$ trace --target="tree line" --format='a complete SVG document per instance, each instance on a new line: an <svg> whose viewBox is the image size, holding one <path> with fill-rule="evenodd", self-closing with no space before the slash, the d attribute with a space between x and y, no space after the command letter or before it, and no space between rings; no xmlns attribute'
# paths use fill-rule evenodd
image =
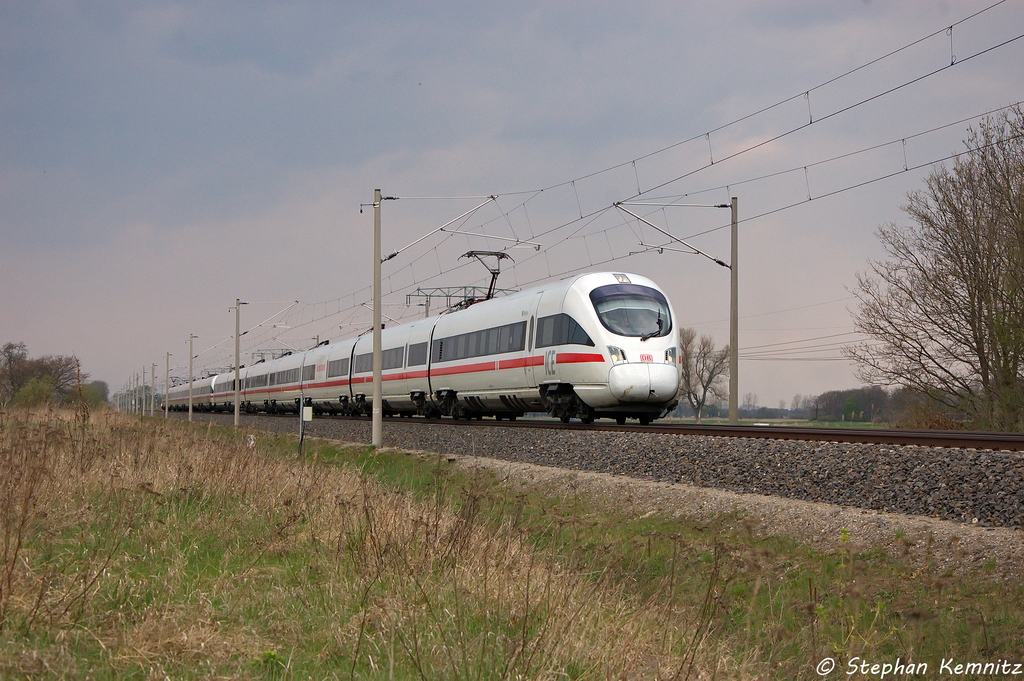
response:
<svg viewBox="0 0 1024 681"><path fill-rule="evenodd" d="M925 396L905 388L888 389L878 386L865 386L857 388L827 391L817 395L796 394L788 404L783 399L776 408L760 405L756 394L746 392L739 406L739 418L747 420L786 419L817 422L858 422L883 424L894 428L956 430L964 428L963 415L951 415ZM729 412L720 405L728 396L723 391L715 394L712 402L701 405L699 422L704 418L725 418ZM697 418L697 411L689 399L683 399L671 415L682 418Z"/></svg>
<svg viewBox="0 0 1024 681"><path fill-rule="evenodd" d="M49 355L31 358L24 342L7 342L0 349L0 407L31 407L64 404L81 401L93 406L104 404L108 398L108 385L102 381L85 382L89 375L81 371L79 362L75 356Z"/></svg>
<svg viewBox="0 0 1024 681"><path fill-rule="evenodd" d="M771 418L773 414L824 420L880 421L916 428L958 428L1024 432L1024 113L1018 105L982 119L976 129L969 129L964 152L955 157L950 168L938 166L926 177L924 189L910 193L903 209L910 224L891 223L875 232L888 257L869 262L868 271L859 274L853 292L860 304L853 314L854 325L866 340L845 346L842 353L857 366L857 376L869 387L824 393L812 398L797 396L788 410L783 402L777 410L756 406L756 396L746 395L739 413L744 418ZM729 374L728 347L717 351L710 336L698 338L692 329L681 330L681 402L698 419L717 411L716 402L725 398L724 379Z"/></svg>
<svg viewBox="0 0 1024 681"><path fill-rule="evenodd" d="M1024 431L1024 114L1018 106L982 120L977 129L969 129L965 152L954 158L951 168L937 167L925 180L925 189L911 193L903 210L911 220L909 225L888 224L876 231L888 257L870 263L853 292L860 301L853 320L868 340L845 347L843 353L857 364L859 377L867 383L902 387L940 407L944 415L979 430Z"/></svg>

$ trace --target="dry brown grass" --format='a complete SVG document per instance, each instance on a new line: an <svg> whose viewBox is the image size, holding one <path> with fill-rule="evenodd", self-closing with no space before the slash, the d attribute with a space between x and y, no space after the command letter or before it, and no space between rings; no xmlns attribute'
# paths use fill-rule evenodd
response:
<svg viewBox="0 0 1024 681"><path fill-rule="evenodd" d="M841 550L823 554L784 536L766 536L755 520L731 516L696 519L626 508L579 486L498 479L491 471L462 469L443 458L307 442L307 458L296 458L294 438L98 412L43 412L0 413L0 676L139 677L594 679L810 678L821 658L895 660L1014 659L1024 651L1020 583L932 572L928 561L909 564L840 536Z"/></svg>
<svg viewBox="0 0 1024 681"><path fill-rule="evenodd" d="M17 673L178 675L183 676L381 676L433 678L698 678L704 664L700 614L668 598L639 598L600 571L571 569L533 546L527 529L512 521L497 525L480 518L480 497L471 489L460 490L453 506L440 494L424 497L388 489L359 472L282 453L284 441L256 432L233 436L204 427L134 419L121 414L47 411L0 414L0 643L0 668Z"/></svg>

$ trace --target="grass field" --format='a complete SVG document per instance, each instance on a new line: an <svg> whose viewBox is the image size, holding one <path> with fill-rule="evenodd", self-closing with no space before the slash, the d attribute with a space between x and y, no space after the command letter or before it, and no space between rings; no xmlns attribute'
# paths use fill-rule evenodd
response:
<svg viewBox="0 0 1024 681"><path fill-rule="evenodd" d="M843 550L825 555L785 537L763 537L742 517L724 516L712 523L656 516L629 516L596 500L512 484L453 466L445 458L307 442L304 458L296 458L294 439L261 432L134 418L108 412L8 412L0 415L0 673L7 677L130 678L709 679L879 678L845 673L852 658L881 663L927 662L933 677L943 660L993 662L1024 657L1021 583L998 583L985 571L965 576L913 570L870 548L842 541ZM834 672L819 677L815 665L828 656L838 661Z"/></svg>

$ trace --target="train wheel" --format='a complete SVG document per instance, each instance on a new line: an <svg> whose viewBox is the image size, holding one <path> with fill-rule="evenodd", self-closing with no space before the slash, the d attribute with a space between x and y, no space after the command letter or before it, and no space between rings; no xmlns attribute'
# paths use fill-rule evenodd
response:
<svg viewBox="0 0 1024 681"><path fill-rule="evenodd" d="M571 418L568 414L562 414L560 417L560 421L564 424L566 424L570 422Z"/></svg>
<svg viewBox="0 0 1024 681"><path fill-rule="evenodd" d="M647 415L643 415L639 417L640 425L645 426L649 425L652 421L651 416Z"/></svg>
<svg viewBox="0 0 1024 681"><path fill-rule="evenodd" d="M581 417L581 422L584 424L591 424L595 421L593 416L583 416L585 417Z"/></svg>
<svg viewBox="0 0 1024 681"><path fill-rule="evenodd" d="M514 415L510 415L508 418L509 421L516 421L518 417L517 415L513 414Z"/></svg>
<svg viewBox="0 0 1024 681"><path fill-rule="evenodd" d="M616 417L616 423L621 426L625 425L626 423L626 417L624 416L620 416Z"/></svg>

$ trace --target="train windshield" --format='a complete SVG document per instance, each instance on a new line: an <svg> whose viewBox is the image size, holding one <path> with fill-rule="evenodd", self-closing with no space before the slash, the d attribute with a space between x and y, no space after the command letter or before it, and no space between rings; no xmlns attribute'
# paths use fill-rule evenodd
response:
<svg viewBox="0 0 1024 681"><path fill-rule="evenodd" d="M671 332L672 326L668 302L661 292L650 287L634 284L614 284L596 288L589 294L602 325L614 334L625 336L647 338L666 336Z"/></svg>

